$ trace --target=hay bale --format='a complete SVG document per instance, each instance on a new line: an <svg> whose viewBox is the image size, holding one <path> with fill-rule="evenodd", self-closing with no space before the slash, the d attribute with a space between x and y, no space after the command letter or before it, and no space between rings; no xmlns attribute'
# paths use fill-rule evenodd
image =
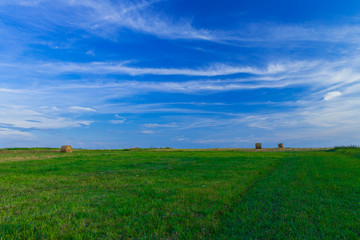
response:
<svg viewBox="0 0 360 240"><path fill-rule="evenodd" d="M255 146L256 149L261 149L262 148L261 143L256 143Z"/></svg>
<svg viewBox="0 0 360 240"><path fill-rule="evenodd" d="M279 143L278 146L278 148L284 148L284 144L283 143Z"/></svg>
<svg viewBox="0 0 360 240"><path fill-rule="evenodd" d="M60 152L63 153L71 153L72 151L72 147L69 145L64 145L60 148Z"/></svg>

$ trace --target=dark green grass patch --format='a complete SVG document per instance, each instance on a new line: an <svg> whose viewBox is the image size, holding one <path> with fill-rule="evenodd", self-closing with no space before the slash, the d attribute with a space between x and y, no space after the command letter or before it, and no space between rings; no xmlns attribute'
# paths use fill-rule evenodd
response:
<svg viewBox="0 0 360 240"><path fill-rule="evenodd" d="M223 219L221 232L213 235L217 239L360 239L360 158L348 155L348 148L333 152L312 152L311 154L302 152L294 153L280 166L262 179L245 195L237 201ZM359 155L359 148L355 151L351 150L352 154Z"/></svg>

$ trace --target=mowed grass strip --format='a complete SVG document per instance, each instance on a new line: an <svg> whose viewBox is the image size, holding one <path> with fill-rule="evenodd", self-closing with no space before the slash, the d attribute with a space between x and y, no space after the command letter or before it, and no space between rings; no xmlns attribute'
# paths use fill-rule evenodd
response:
<svg viewBox="0 0 360 240"><path fill-rule="evenodd" d="M360 152L358 148L344 149L326 152L300 152L292 153L285 162L276 169L256 183L246 194L235 203L223 219L220 231L211 235L212 239L360 239Z"/></svg>
<svg viewBox="0 0 360 240"><path fill-rule="evenodd" d="M81 151L66 155L54 154L58 157L49 159L0 163L0 236L4 239L100 239L198 239L205 238L211 233L215 233L221 230L224 214L252 185L284 162L290 153L274 153L214 152L210 151L192 152L173 151L169 152L149 151ZM40 154L39 158L46 156Z"/></svg>

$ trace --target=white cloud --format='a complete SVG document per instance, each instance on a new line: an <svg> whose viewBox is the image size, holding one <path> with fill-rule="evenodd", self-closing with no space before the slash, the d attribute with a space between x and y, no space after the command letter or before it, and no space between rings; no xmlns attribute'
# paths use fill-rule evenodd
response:
<svg viewBox="0 0 360 240"><path fill-rule="evenodd" d="M175 123L163 124L147 123L149 124L143 124L144 127L151 128L175 128L179 126Z"/></svg>
<svg viewBox="0 0 360 240"><path fill-rule="evenodd" d="M26 1L13 0L11 1L0 1L0 6L18 5L22 6L22 19L29 19L28 23L34 26L43 28L46 25L51 28L49 24L66 27L79 28L87 31L107 38L116 39L120 29L124 28L139 32L156 36L160 38L175 39L190 39L212 41L222 44L242 44L245 42L256 45L269 44L286 41L291 42L307 41L332 42L342 42L360 45L360 27L356 24L341 24L333 25L310 22L303 24L278 24L274 22L258 23L249 23L240 28L225 31L214 28L208 29L194 26L191 18L176 18L169 16L164 10L155 7L158 0L148 1L117 1L105 0L101 1L91 0L42 0ZM31 10L26 12L26 7Z"/></svg>
<svg viewBox="0 0 360 240"><path fill-rule="evenodd" d="M88 22L80 26L90 31L97 32L97 29L102 29L110 26L123 27L161 37L174 39L178 38L189 39L204 39L206 40L211 39L211 35L207 30L194 28L189 20L185 20L175 21L166 16L167 15L153 12L150 7L157 1L124 1L114 4L109 1L103 1L100 3L96 1L68 1L69 5L76 7L85 7L89 9L85 16L80 16Z"/></svg>
<svg viewBox="0 0 360 240"><path fill-rule="evenodd" d="M91 121L83 120L77 120L56 115L57 114L46 113L46 111L42 112L32 110L32 107L3 105L0 105L0 111L6 112L6 115L0 115L0 124L4 126L9 126L6 128L31 129L57 129L74 127L87 126L91 124Z"/></svg>
<svg viewBox="0 0 360 240"><path fill-rule="evenodd" d="M163 81L111 80L80 82L72 81L68 83L51 81L51 83L39 85L34 88L31 86L20 89L2 88L4 99L12 99L13 102L17 102L23 99L22 104L35 99L46 101L58 107L65 109L65 107L74 112L95 112L95 109L87 107L79 107L86 104L94 106L102 105L106 99L113 98L124 98L149 92L174 92L188 94L194 94L212 92L218 92L253 89L270 88L280 88L304 86L309 87L308 93L302 97L305 100L312 98L316 100L321 99L329 100L341 91L343 97L352 92L354 94L359 91L360 77L360 71L357 66L360 64L360 58L356 57L350 57L333 62L325 61L305 61L297 62L269 63L268 66L262 69L254 69L247 67L240 67L236 70L247 69L253 73L253 75L241 78L232 78L218 77L218 79L207 79L180 81ZM189 76L213 75L216 68L218 72L216 74L223 75L233 71L233 67L222 65L223 69L217 68L212 66L207 68L197 69L152 69L154 74L159 70L163 71L170 75L174 70L173 74L193 74ZM92 63L88 64L65 64L65 66L53 64L46 65L48 70L52 69L56 72L67 71L71 69L79 71L101 71ZM107 65L104 63L99 63L100 69ZM28 68L42 69L40 66L32 67ZM66 107L66 103L71 103L72 105ZM149 69L147 69L145 72L150 73ZM31 98L26 96L37 96ZM56 66L60 66L58 70Z"/></svg>
<svg viewBox="0 0 360 240"><path fill-rule="evenodd" d="M196 76L205 76L210 77L228 75L244 73L260 75L273 74L284 72L290 68L295 67L295 64L270 64L266 67L264 69L246 66L229 65L217 63L195 68L147 68L132 66L128 66L129 61L124 61L122 62L97 62L83 63L61 62L57 62L39 63L33 62L30 64L26 63L10 64L0 63L0 68L2 67L7 69L11 68L24 71L25 72L29 71L44 74L48 73L49 74L75 73L98 74L104 75L105 74L122 74L134 76L143 75L173 75ZM3 91L7 91L7 89L3 89Z"/></svg>
<svg viewBox="0 0 360 240"><path fill-rule="evenodd" d="M28 132L22 131L17 130L8 128L0 128L0 136L5 136L9 137L10 135L10 137L14 136L29 137L33 137L33 135L32 134Z"/></svg>
<svg viewBox="0 0 360 240"><path fill-rule="evenodd" d="M19 89L14 89L4 88L0 88L0 92L7 93L24 93L24 91Z"/></svg>
<svg viewBox="0 0 360 240"><path fill-rule="evenodd" d="M23 6L37 6L42 2L48 1L46 0L18 0L8 1L4 0L6 1L0 1L0 5L11 5L15 4Z"/></svg>
<svg viewBox="0 0 360 240"><path fill-rule="evenodd" d="M115 114L115 116L117 119L126 120L126 118L119 115L120 114Z"/></svg>
<svg viewBox="0 0 360 240"><path fill-rule="evenodd" d="M151 130L142 130L144 131L140 131L140 133L147 134L154 134L155 132Z"/></svg>
<svg viewBox="0 0 360 240"><path fill-rule="evenodd" d="M73 112L95 112L97 111L91 108L76 106L72 106L68 108Z"/></svg>
<svg viewBox="0 0 360 240"><path fill-rule="evenodd" d="M342 95L343 94L339 91L335 91L327 93L324 97L324 100L327 101L331 100Z"/></svg>
<svg viewBox="0 0 360 240"><path fill-rule="evenodd" d="M110 120L110 123L115 124L121 124L125 122L126 120L126 118L121 116L117 114L115 114L116 120Z"/></svg>
<svg viewBox="0 0 360 240"><path fill-rule="evenodd" d="M86 54L92 56L96 56L94 50L91 49L87 51Z"/></svg>
<svg viewBox="0 0 360 240"><path fill-rule="evenodd" d="M208 131L198 136L194 136L190 138L182 137L178 141L187 141L196 144L204 144L212 146L235 147L252 147L255 142L271 143L273 148L277 142L283 142L288 146L294 143L309 147L342 145L353 144L359 144L360 123L360 96L355 99L351 97L335 99L331 101L324 101L320 99L316 101L297 102L296 107L289 110L279 112L274 109L270 110L274 113L241 113L212 117L204 117L201 119L190 116L185 119L176 118L183 127L181 132L190 133L185 129L189 128L196 133L200 129L207 128ZM299 147L299 145L293 145L293 147Z"/></svg>
<svg viewBox="0 0 360 240"><path fill-rule="evenodd" d="M78 1L69 0L57 1L44 0L40 1L14 1L0 2L0 5L19 5L23 7L36 8L37 12L46 11L44 14L39 14L32 16L32 21L41 21L67 27L76 27L106 37L113 36L117 29L126 28L135 31L154 35L162 38L177 39L191 39L212 40L212 35L207 29L198 29L193 27L190 19L175 20L164 14L159 13L159 11L154 12L152 9L153 4L159 1L119 1L115 3L108 0L99 1L85 0L76 0ZM59 9L66 9L65 13L59 13ZM70 13L72 16L70 21L68 16Z"/></svg>
<svg viewBox="0 0 360 240"><path fill-rule="evenodd" d="M125 120L110 120L109 122L113 124L121 124L125 122Z"/></svg>

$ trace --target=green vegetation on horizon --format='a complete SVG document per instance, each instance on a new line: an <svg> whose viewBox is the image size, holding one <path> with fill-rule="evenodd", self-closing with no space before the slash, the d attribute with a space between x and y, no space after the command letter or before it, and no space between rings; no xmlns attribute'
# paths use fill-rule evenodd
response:
<svg viewBox="0 0 360 240"><path fill-rule="evenodd" d="M50 149L7 149L0 151L0 239L217 239L360 239L360 148L337 148L329 151L256 152L226 151L130 150L87 150L75 151L70 154L62 154Z"/></svg>

